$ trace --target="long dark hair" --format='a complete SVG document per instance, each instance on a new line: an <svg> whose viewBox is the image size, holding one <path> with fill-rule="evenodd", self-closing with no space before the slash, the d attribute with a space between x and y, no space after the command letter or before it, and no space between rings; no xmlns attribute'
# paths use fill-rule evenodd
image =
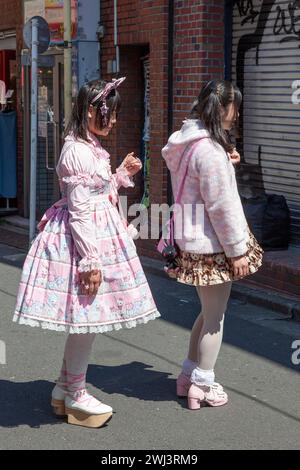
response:
<svg viewBox="0 0 300 470"><path fill-rule="evenodd" d="M70 121L65 132L65 136L71 133L73 134L75 138L80 138L88 142L88 115L89 107L94 99L100 91L104 89L107 83L105 80L95 80L86 83L80 88L74 104ZM106 98L106 104L108 108L107 119L108 123L113 112L118 113L121 107L121 101L120 96L117 90L113 89ZM96 109L96 125L99 130L105 127L101 112L101 106L103 105L103 101L100 97L93 105Z"/></svg>
<svg viewBox="0 0 300 470"><path fill-rule="evenodd" d="M212 80L205 84L201 90L197 100L194 102L190 117L193 119L200 119L205 127L208 131L212 139L223 147L226 152L231 152L234 146L231 144L228 132L222 128L222 108L226 109L229 104L233 103L235 108L235 127L237 132L238 126L238 113L242 100L242 95L239 89L235 85L228 81L218 80Z"/></svg>

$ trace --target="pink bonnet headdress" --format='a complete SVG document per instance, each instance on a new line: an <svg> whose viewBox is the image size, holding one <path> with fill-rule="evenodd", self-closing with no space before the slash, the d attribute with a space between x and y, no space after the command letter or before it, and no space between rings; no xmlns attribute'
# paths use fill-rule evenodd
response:
<svg viewBox="0 0 300 470"><path fill-rule="evenodd" d="M106 100L107 97L112 90L118 88L121 83L126 79L126 77L122 77L118 79L114 79L110 82L106 84L105 88L98 93L92 101L91 104L93 105L100 97L103 103L101 107L101 112L103 119L105 125L107 125L107 116L109 108L107 107Z"/></svg>

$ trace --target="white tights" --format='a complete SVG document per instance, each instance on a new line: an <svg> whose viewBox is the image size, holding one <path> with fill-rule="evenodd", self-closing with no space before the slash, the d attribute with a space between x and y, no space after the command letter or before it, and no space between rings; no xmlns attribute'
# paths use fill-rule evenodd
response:
<svg viewBox="0 0 300 470"><path fill-rule="evenodd" d="M201 301L202 309L201 313L196 320L191 333L188 358L184 361L183 368L183 372L191 376L192 382L210 384L214 382L214 374L213 370L220 350L223 336L223 330L224 316L230 294L232 283L228 282L214 286L197 287L197 291ZM69 334L66 342L63 363L58 384L71 394L76 392L85 388L87 371L89 358L93 342L95 338L96 334Z"/></svg>
<svg viewBox="0 0 300 470"><path fill-rule="evenodd" d="M95 338L96 334L69 334L66 342L63 362L59 380L57 381L58 385L70 394L72 394L85 388L86 384L86 376L89 358L93 342Z"/></svg>
<svg viewBox="0 0 300 470"><path fill-rule="evenodd" d="M214 382L214 369L219 353L223 337L223 331L224 317L231 290L232 282L220 284L213 286L197 287L197 291L201 301L202 310L195 322L191 334L188 358L183 362L183 372L187 375L191 375L191 381L195 383L201 383L210 384Z"/></svg>

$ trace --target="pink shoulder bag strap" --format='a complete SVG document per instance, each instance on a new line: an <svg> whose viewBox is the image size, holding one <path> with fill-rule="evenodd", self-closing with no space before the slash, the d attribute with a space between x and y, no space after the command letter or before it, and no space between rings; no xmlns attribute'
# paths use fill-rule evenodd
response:
<svg viewBox="0 0 300 470"><path fill-rule="evenodd" d="M161 254L168 244L174 246L175 246L175 239L174 220L175 216L174 211L167 224L168 228L168 238L166 239L162 236L157 245L157 249ZM182 195L185 181L188 171L189 165L189 161L187 161L185 166L184 173L183 177L180 183L176 198L174 204L179 204L181 200ZM185 155L195 147L202 140L206 138L206 136L195 141L188 145L184 151L182 158L182 161L184 161Z"/></svg>

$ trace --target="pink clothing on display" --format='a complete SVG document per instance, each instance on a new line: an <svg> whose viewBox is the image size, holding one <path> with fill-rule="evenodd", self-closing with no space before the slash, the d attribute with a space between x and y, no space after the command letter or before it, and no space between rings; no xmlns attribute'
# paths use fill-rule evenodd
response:
<svg viewBox="0 0 300 470"><path fill-rule="evenodd" d="M0 80L0 106L2 103L2 105L6 104L6 86L4 81Z"/></svg>
<svg viewBox="0 0 300 470"><path fill-rule="evenodd" d="M123 326L130 328L160 316L155 304L132 239L129 235L117 209L114 204L117 189L122 186L129 187L135 186L122 165L116 170L116 174L112 175L109 155L102 147L95 137L89 134L89 142L75 138L70 135L66 138L57 167L57 172L63 198L46 211L38 227L40 231L30 249L24 264L18 295L14 320L23 324L72 333L96 333L119 329ZM81 293L79 282L79 272L101 269L103 279L97 294L93 297Z"/></svg>

